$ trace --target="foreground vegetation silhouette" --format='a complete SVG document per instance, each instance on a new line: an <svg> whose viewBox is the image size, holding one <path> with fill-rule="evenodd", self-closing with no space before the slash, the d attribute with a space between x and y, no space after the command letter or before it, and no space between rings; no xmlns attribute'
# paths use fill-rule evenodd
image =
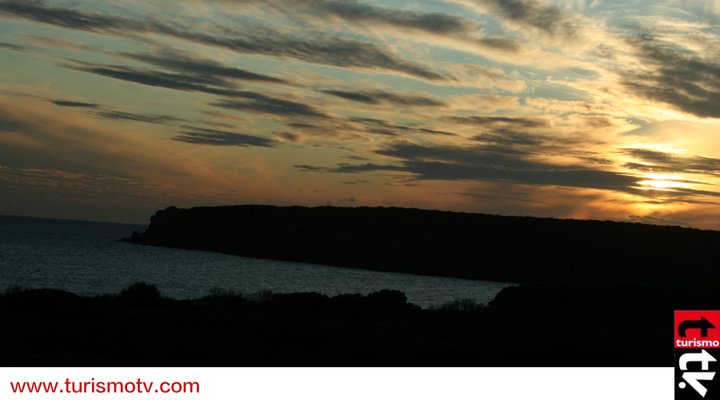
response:
<svg viewBox="0 0 720 400"><path fill-rule="evenodd" d="M24 290L15 285L0 296L0 313L4 327L0 332L0 365L7 366L108 366L525 366L673 366L672 321L673 309L716 309L718 280L689 279L645 284L560 283L523 285L503 289L488 306L471 299L460 299L426 310L407 302L405 294L389 289L364 295L348 294L331 297L316 293L279 294L266 291L244 295L215 287L203 299L177 300L163 297L154 285L142 282L129 286L119 294L86 297L55 289Z"/></svg>

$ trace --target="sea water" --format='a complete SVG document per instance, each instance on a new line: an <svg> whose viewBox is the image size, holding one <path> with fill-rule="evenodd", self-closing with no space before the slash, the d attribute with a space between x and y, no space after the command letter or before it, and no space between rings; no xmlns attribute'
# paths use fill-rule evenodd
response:
<svg viewBox="0 0 720 400"><path fill-rule="evenodd" d="M143 281L156 285L165 296L177 299L193 299L205 296L211 288L231 289L241 293L252 293L262 290L271 290L278 293L317 292L331 296L348 293L366 294L383 289L395 289L405 293L409 301L424 308L461 298L473 298L486 304L503 288L513 284L384 272L234 256L211 252L136 245L118 241L136 231L144 231L145 226L137 225L8 216L0 216L0 290L16 284L26 288L56 288L84 295L119 293L121 289L134 282Z"/></svg>

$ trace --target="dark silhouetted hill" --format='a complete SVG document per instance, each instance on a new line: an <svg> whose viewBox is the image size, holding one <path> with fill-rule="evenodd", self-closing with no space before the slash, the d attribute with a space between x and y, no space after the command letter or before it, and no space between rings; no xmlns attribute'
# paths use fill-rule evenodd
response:
<svg viewBox="0 0 720 400"><path fill-rule="evenodd" d="M716 249L720 239L720 232L677 227L648 225L635 223L504 216L397 208L278 207L272 206L246 205L181 209L171 207L156 213L146 231L122 240L138 244L214 251L243 256L395 272L522 283L557 282L643 282L681 279L689 274L714 278L718 277L718 253Z"/></svg>

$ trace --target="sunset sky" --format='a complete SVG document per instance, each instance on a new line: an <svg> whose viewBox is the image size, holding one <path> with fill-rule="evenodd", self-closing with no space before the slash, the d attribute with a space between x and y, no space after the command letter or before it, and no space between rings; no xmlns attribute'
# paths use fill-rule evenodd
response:
<svg viewBox="0 0 720 400"><path fill-rule="evenodd" d="M396 206L509 215L628 221L720 230L720 0L671 1L567 0L449 0L443 1L261 0L0 0L0 214L137 223L146 224L157 208L235 204Z"/></svg>

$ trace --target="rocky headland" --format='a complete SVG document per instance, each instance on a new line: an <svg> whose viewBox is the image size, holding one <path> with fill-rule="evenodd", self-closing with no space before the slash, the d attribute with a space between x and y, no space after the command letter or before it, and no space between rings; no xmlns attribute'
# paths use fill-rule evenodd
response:
<svg viewBox="0 0 720 400"><path fill-rule="evenodd" d="M659 226L622 222L503 216L400 208L279 207L275 206L245 205L183 209L172 207L157 212L146 231L123 240L131 243L221 252L234 255L384 271L519 283L574 282L582 281L615 283L648 282L682 279L692 276L718 277L718 253L716 249L720 239L720 232L670 226Z"/></svg>

